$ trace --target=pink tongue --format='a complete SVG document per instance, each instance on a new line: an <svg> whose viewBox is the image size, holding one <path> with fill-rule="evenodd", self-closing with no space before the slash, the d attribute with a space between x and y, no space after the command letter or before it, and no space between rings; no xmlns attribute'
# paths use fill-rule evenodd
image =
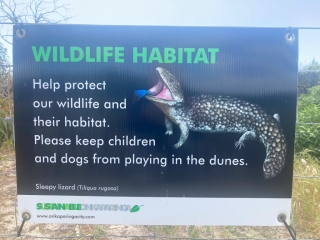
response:
<svg viewBox="0 0 320 240"><path fill-rule="evenodd" d="M164 86L164 83L160 81L155 85L155 86L149 89L149 92L156 93L154 94L159 94L162 90Z"/></svg>
<svg viewBox="0 0 320 240"><path fill-rule="evenodd" d="M169 90L167 90L169 89L165 87L157 96L157 98L160 98L166 100L173 100L172 96Z"/></svg>

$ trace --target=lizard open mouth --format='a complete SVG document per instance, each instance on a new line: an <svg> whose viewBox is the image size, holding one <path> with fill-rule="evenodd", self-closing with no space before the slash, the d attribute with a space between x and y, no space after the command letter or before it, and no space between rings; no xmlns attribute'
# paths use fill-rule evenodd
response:
<svg viewBox="0 0 320 240"><path fill-rule="evenodd" d="M158 83L156 85L149 89L149 92L157 98L170 101L170 100L174 100L173 99L172 95L168 87L164 82L160 76Z"/></svg>

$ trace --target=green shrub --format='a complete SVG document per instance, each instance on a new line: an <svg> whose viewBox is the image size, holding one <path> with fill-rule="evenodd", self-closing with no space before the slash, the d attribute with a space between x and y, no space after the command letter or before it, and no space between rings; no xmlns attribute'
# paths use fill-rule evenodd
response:
<svg viewBox="0 0 320 240"><path fill-rule="evenodd" d="M4 117L10 116L12 115L11 106L12 108L11 104L8 99L1 97L0 98L0 117L1 117L5 118Z"/></svg>
<svg viewBox="0 0 320 240"><path fill-rule="evenodd" d="M8 143L12 143L14 142L14 138L13 133L14 135L13 128L13 120L6 120L2 118L0 120L0 144L1 146L4 142Z"/></svg>
<svg viewBox="0 0 320 240"><path fill-rule="evenodd" d="M301 152L304 150L308 150L309 154L315 157L320 158L320 86L317 86L310 88L309 94L304 94L299 97L298 102L298 121L296 129L296 152ZM308 124L302 124L304 123L310 123Z"/></svg>

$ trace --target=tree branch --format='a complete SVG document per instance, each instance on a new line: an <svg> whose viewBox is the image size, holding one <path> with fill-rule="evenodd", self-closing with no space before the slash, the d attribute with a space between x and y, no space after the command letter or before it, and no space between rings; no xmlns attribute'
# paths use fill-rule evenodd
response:
<svg viewBox="0 0 320 240"><path fill-rule="evenodd" d="M69 15L70 8L70 4L60 4L60 0L29 0L29 2L16 3L16 0L0 0L0 22L11 22L12 24L31 23L62 23L67 21L73 17ZM2 33L0 35L3 40L9 43Z"/></svg>

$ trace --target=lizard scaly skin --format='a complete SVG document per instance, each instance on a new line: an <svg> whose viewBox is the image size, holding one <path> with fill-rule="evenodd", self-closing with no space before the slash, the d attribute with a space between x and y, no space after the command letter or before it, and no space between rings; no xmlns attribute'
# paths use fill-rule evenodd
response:
<svg viewBox="0 0 320 240"><path fill-rule="evenodd" d="M269 115L257 105L247 102L243 100L227 96L200 95L185 99L181 90L180 85L176 78L170 72L163 68L157 68L160 78L158 84L149 90L155 94L146 96L147 99L151 101L162 110L165 115L166 134L172 134L172 123L177 124L181 131L180 139L173 147L178 148L184 144L188 137L190 131L217 133L241 133L243 134L235 144L235 147L240 149L246 140L257 140L264 144L266 148L266 157L263 166L264 177L267 179L274 177L281 172L285 164L286 152L286 140L279 122L279 118L278 114L273 117Z"/></svg>

